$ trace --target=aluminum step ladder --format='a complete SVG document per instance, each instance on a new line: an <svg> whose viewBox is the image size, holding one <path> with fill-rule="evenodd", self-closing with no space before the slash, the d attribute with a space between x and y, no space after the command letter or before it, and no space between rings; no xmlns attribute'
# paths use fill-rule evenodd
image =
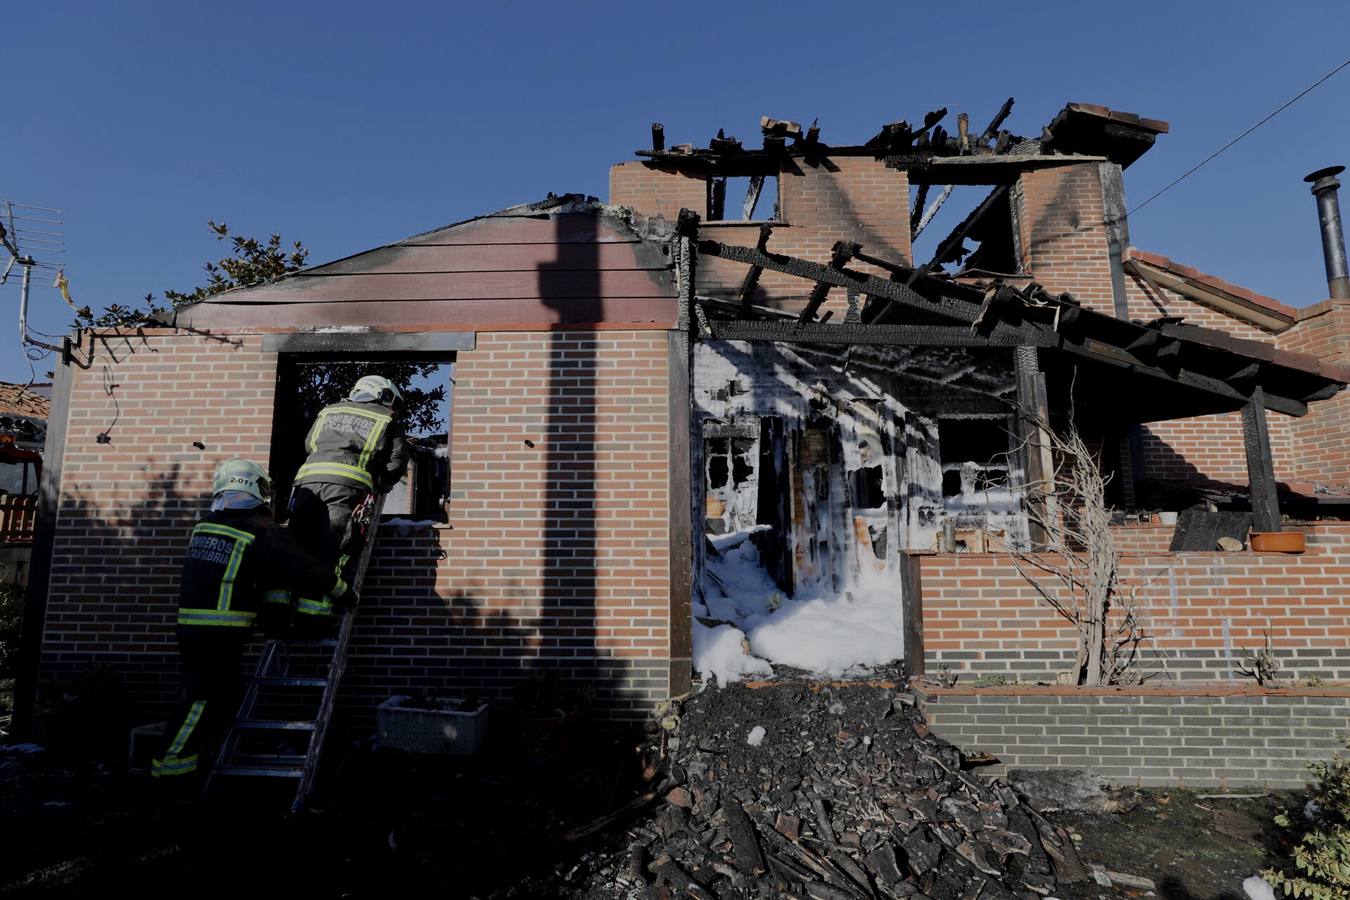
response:
<svg viewBox="0 0 1350 900"><path fill-rule="evenodd" d="M234 721L226 731L214 765L203 786L204 794L213 791L218 779L231 778L295 779L297 785L290 811L299 813L312 791L342 675L345 668L357 607L347 607L338 613L339 620L335 637L310 640L269 639L265 642ZM267 719L254 716L265 689L322 689L314 719ZM364 543L352 583L359 595L373 549L384 497L379 494L369 508ZM291 676L289 670L291 649L330 651L324 675ZM293 738L306 744L303 752L247 753L240 744L248 742L245 736L269 735L276 738Z"/></svg>

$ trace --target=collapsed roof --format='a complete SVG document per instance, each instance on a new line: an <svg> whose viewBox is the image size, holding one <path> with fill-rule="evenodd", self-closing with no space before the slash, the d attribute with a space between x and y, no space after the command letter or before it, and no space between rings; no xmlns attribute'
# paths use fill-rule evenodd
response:
<svg viewBox="0 0 1350 900"><path fill-rule="evenodd" d="M1143 422L1240 410L1259 391L1263 407L1294 416L1306 415L1309 402L1331 398L1350 382L1350 368L1167 317L1147 323L1119 319L1081 306L1070 293L1052 294L1024 278L1020 288L1002 279L955 279L944 274L867 254L859 245L839 241L828 265L756 248L698 239L698 216L683 216L679 230L695 240L698 253L746 264L751 284L764 269L796 276L816 284L806 305L796 314L753 306L747 291L740 303L714 298L695 298L704 314L706 338L857 347L962 347L968 357L952 361L952 372L974 359L975 353L996 348L1032 347L1044 350L1041 363L1052 387L1052 408L1078 408L1089 418ZM838 325L816 317L830 288L842 288L865 301ZM848 266L855 259L889 272L887 279Z"/></svg>

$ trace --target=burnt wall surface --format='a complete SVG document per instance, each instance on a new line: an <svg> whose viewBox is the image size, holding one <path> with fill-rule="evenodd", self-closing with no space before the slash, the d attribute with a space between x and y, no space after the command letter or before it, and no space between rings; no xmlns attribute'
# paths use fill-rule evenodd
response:
<svg viewBox="0 0 1350 900"><path fill-rule="evenodd" d="M638 720L667 692L670 637L666 331L581 331L479 333L476 350L461 353L457 364L452 455L453 486L449 525L409 531L383 530L371 564L344 686L342 713L366 722L374 705L392 694L437 688L507 700L513 684L531 670L546 669L592 681L598 694L594 712L613 719ZM174 630L179 568L189 529L208 506L212 470L219 461L236 455L268 460L278 357L261 351L261 337L156 333L99 340L80 355L74 376L41 669L46 685L96 665L107 665L138 708L150 716L164 710L178 688Z"/></svg>
<svg viewBox="0 0 1350 900"><path fill-rule="evenodd" d="M1295 788L1305 786L1311 776L1305 766L1342 748L1341 739L1350 710L1350 696L1234 695L1230 696L1069 693L1007 695L993 690L967 693L934 691L923 705L933 732L971 753L986 752L998 757L1002 764L981 771L1000 776L1010 769L1086 768L1121 786L1232 787Z"/></svg>

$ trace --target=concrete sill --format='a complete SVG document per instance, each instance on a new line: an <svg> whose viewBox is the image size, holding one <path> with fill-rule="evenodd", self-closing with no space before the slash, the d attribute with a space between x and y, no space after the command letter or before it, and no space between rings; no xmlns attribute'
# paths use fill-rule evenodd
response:
<svg viewBox="0 0 1350 900"><path fill-rule="evenodd" d="M1350 684L1342 683L1317 687L1298 686L1266 687L1250 684L1219 682L1212 684L1192 682L1170 686L1154 685L1096 687L1049 685L1011 685L980 687L946 687L911 684L911 690L924 698L939 698L943 696L1076 696L1175 697L1280 696L1301 697L1350 697Z"/></svg>

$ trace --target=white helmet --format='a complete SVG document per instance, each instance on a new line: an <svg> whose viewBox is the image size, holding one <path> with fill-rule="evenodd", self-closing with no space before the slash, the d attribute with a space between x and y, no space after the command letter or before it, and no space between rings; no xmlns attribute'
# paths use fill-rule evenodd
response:
<svg viewBox="0 0 1350 900"><path fill-rule="evenodd" d="M403 402L402 394L390 380L382 376L376 375L366 375L359 379L353 387L348 399L365 401L366 396L372 401L390 407Z"/></svg>
<svg viewBox="0 0 1350 900"><path fill-rule="evenodd" d="M212 491L213 495L218 495L226 491L239 491L250 495L263 503L267 503L270 492L270 481L265 470L255 462L240 458L234 458L220 463L215 470Z"/></svg>

